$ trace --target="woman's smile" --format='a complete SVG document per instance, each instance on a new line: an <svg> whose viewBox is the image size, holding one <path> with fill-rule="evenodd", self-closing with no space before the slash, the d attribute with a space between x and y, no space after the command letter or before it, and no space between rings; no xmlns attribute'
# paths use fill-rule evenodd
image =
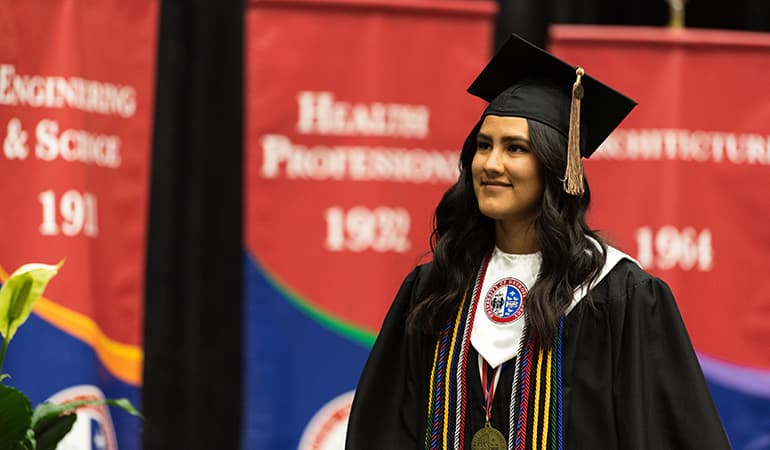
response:
<svg viewBox="0 0 770 450"><path fill-rule="evenodd" d="M502 191L513 187L510 183L501 181L481 181L481 185L487 189L493 191Z"/></svg>

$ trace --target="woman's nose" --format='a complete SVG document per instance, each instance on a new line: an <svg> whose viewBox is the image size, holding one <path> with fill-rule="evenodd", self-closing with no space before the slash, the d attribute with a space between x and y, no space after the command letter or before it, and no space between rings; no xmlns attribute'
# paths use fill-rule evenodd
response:
<svg viewBox="0 0 770 450"><path fill-rule="evenodd" d="M502 154L498 147L494 147L489 153L484 165L484 170L491 173L500 173L503 171L502 158Z"/></svg>

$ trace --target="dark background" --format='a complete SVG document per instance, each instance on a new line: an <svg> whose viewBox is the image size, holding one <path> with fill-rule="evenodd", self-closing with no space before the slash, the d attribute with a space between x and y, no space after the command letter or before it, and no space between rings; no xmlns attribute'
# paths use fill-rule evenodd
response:
<svg viewBox="0 0 770 450"><path fill-rule="evenodd" d="M143 443L146 450L193 449L236 449L240 448L242 373L242 213L244 1L206 0L165 0L161 3L147 264L144 347L145 357L142 411L145 415ZM499 44L513 31L540 45L546 45L546 27L552 23L667 26L669 8L665 0L500 0L495 39ZM770 4L768 0L719 1L689 0L686 5L686 27L770 31Z"/></svg>
<svg viewBox="0 0 770 450"><path fill-rule="evenodd" d="M669 3L665 0L499 0L499 13L497 18L495 39L497 43L502 43L512 31L541 46L546 44L546 30L549 24L585 24L651 26L667 26L669 21ZM685 6L686 13L685 24L687 28L704 28L761 31L770 31L770 2L766 0L737 0L733 1L699 0L686 0Z"/></svg>

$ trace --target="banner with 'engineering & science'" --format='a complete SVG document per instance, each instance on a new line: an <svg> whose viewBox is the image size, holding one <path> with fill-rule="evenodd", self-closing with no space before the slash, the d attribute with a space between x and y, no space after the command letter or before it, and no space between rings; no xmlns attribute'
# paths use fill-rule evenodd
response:
<svg viewBox="0 0 770 450"><path fill-rule="evenodd" d="M142 376L142 335L145 249L158 13L159 5L154 0L85 2L61 1L34 2L13 0L0 13L0 194L3 218L0 222L0 282L24 262L65 263L28 319L10 344L3 369L13 377L3 382L23 391L34 403L85 398L128 398L138 407ZM80 449L140 449L139 419L120 410L101 407L79 408L75 425L61 445Z"/></svg>

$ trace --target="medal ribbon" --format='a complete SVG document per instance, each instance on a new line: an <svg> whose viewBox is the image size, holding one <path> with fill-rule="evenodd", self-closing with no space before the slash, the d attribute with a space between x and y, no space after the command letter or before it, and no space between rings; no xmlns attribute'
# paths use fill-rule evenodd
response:
<svg viewBox="0 0 770 450"><path fill-rule="evenodd" d="M484 401L485 417L488 424L491 420L491 408L497 384L503 365L499 366L495 369L491 380L488 380L488 369L492 367L481 357L482 365L482 388L484 395Z"/></svg>

